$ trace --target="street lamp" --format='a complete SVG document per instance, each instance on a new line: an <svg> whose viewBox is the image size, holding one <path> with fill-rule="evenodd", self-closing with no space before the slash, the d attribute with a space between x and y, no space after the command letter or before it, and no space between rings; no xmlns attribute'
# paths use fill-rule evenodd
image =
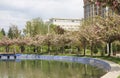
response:
<svg viewBox="0 0 120 78"><path fill-rule="evenodd" d="M48 28L48 35L50 32L50 25L53 23L50 21L48 21L48 26L47 24Z"/></svg>

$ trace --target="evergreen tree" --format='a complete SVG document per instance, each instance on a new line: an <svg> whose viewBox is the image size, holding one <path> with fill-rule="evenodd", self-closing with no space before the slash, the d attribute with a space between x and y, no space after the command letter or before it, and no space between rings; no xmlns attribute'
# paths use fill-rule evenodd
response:
<svg viewBox="0 0 120 78"><path fill-rule="evenodd" d="M13 36L12 29L11 26L8 31L8 38L11 38L12 40Z"/></svg>
<svg viewBox="0 0 120 78"><path fill-rule="evenodd" d="M6 34L4 29L2 28L1 32L4 37Z"/></svg>
<svg viewBox="0 0 120 78"><path fill-rule="evenodd" d="M12 25L9 29L8 33L8 37L12 39L15 38L19 38L21 34L21 32L16 25Z"/></svg>

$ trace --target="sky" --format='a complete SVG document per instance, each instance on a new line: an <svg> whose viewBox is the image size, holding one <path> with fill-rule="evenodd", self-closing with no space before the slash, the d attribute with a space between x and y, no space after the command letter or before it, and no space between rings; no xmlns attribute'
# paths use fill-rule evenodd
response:
<svg viewBox="0 0 120 78"><path fill-rule="evenodd" d="M28 21L34 18L40 17L41 18L44 20L47 20L51 18L75 18L79 19L83 18L83 0L0 0L0 28L4 28L7 31L12 24L17 25L19 29L23 29L25 27L26 21Z"/></svg>

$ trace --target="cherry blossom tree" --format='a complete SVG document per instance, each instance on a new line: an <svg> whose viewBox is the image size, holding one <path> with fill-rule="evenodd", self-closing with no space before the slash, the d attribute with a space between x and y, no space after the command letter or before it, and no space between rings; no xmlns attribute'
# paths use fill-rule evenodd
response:
<svg viewBox="0 0 120 78"><path fill-rule="evenodd" d="M112 48L111 43L117 40L120 41L120 16L119 15L116 15L112 16L108 16L110 17L105 19L101 17L100 21L98 22L98 26L100 26L101 27L98 32L98 34L101 38L102 40L108 44L109 48L109 52L108 56L111 56L111 46Z"/></svg>
<svg viewBox="0 0 120 78"><path fill-rule="evenodd" d="M0 45L3 46L5 46L5 51L8 52L9 52L9 46L13 44L13 41L7 37L3 37L0 41Z"/></svg>
<svg viewBox="0 0 120 78"><path fill-rule="evenodd" d="M34 52L38 52L38 49L41 48L40 52L41 50L42 52L42 47L45 37L42 35L36 35L36 36L32 38L32 44L30 45L34 46Z"/></svg>
<svg viewBox="0 0 120 78"><path fill-rule="evenodd" d="M47 45L48 49L47 47L47 51L50 55L50 48L52 44L53 34L48 34L44 36L43 44L46 45Z"/></svg>

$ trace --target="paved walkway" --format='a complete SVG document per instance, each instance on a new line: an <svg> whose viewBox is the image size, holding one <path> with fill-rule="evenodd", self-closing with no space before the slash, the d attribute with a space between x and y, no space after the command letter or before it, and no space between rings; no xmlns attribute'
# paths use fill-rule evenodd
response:
<svg viewBox="0 0 120 78"><path fill-rule="evenodd" d="M102 78L118 78L119 75L120 77L120 65L117 64L110 61L102 60L110 64L111 68L111 69L108 73L101 77Z"/></svg>

